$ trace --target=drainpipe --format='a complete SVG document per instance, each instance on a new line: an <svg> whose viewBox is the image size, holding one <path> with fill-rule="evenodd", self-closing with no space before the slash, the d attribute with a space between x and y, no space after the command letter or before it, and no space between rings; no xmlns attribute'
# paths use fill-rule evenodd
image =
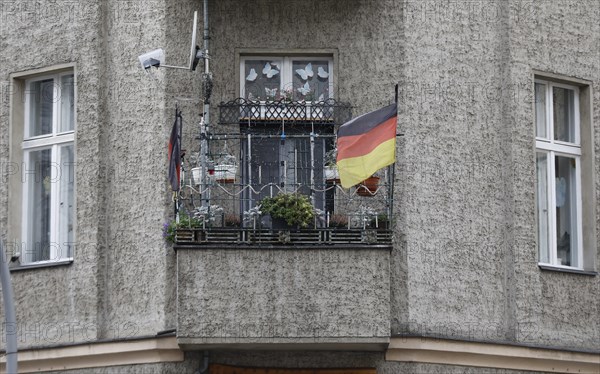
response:
<svg viewBox="0 0 600 374"><path fill-rule="evenodd" d="M0 238L0 261L2 262L0 265L0 280L2 287L2 295L4 304L5 316L6 346L6 373L18 373L17 346L17 341L16 337L17 333L17 326L15 313L13 293L9 270L8 267L8 259L5 253L3 241Z"/></svg>
<svg viewBox="0 0 600 374"><path fill-rule="evenodd" d="M209 353L208 351L204 351L203 356L203 363L202 367L197 370L195 374L206 374L208 373L209 361Z"/></svg>

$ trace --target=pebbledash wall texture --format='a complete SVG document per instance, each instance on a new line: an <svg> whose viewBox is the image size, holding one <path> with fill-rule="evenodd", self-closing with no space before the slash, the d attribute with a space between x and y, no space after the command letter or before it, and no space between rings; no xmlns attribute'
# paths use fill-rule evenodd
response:
<svg viewBox="0 0 600 374"><path fill-rule="evenodd" d="M395 341L430 338L435 341L480 342L541 349L598 354L600 347L600 277L594 274L600 264L600 38L600 3L595 0L565 1L427 1L377 0L209 1L211 70L214 76L211 121L216 124L217 103L239 97L239 58L245 54L325 53L334 57L335 97L351 103L355 115L389 104L395 83L399 84L398 134L396 172L394 245L391 251L336 252L310 256L306 263L301 250L279 254L256 251L229 257L216 248L201 252L176 252L162 240L161 225L173 214L166 174L166 148L176 100L185 114L184 139L188 149L196 149L201 91L200 71L153 70L151 77L141 70L136 56L155 48L164 48L169 63L182 66L188 58L190 23L194 9L202 13L202 1L58 1L52 2L0 1L0 233L11 253L20 251L20 193L27 171L13 157L22 145L13 141L14 104L23 98L19 82L42 69L72 65L76 80L76 246L71 265L13 270L19 349L32 352L91 343L151 339L159 332L174 329L183 353L180 360L76 369L83 373L193 373L203 365L203 349L211 348L210 363L257 367L302 368L376 368L378 373L516 373L522 370L429 363L415 359L396 360L391 353ZM588 168L583 171L583 206L593 212L584 225L587 275L539 269L537 252L534 81L535 75L571 80L588 88L590 131L582 135ZM377 344L354 346L351 352L315 340L294 346L294 332L319 328L319 318L330 322L350 310L343 326L329 326L336 344L353 334ZM269 323L280 327L268 341L244 341ZM213 323L234 339L217 344L204 327ZM337 289L302 282L336 283L328 271L344 274ZM302 274L294 279L264 275L283 270ZM265 303L265 316L253 314L251 305ZM246 336L232 330L246 325ZM303 325L281 326L282 320Z"/></svg>

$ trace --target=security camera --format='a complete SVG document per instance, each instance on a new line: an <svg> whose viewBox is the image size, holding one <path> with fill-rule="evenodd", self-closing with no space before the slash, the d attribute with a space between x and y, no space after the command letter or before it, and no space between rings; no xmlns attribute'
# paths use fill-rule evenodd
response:
<svg viewBox="0 0 600 374"><path fill-rule="evenodd" d="M152 66L157 68L164 64L165 59L165 55L163 49L157 49L139 56L138 58L143 69L146 70L150 69Z"/></svg>
<svg viewBox="0 0 600 374"><path fill-rule="evenodd" d="M19 260L20 256L20 253L14 253L11 257L11 259L10 257L11 262L15 262Z"/></svg>

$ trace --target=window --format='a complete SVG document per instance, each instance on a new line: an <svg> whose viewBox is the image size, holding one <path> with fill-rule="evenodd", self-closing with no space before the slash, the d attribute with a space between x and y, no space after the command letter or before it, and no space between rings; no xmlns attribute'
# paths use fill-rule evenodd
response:
<svg viewBox="0 0 600 374"><path fill-rule="evenodd" d="M272 56L252 57L241 57L240 78L241 84L240 89L243 97L250 100L273 100L288 99L298 101L303 100L309 102L323 101L332 97L333 59L329 57L294 57Z"/></svg>
<svg viewBox="0 0 600 374"><path fill-rule="evenodd" d="M21 232L23 245L21 256L21 263L33 263L61 261L71 258L74 241L74 141L75 119L74 107L75 95L74 75L71 71L50 75L39 76L25 81L23 117L22 162L23 167L22 180L22 197Z"/></svg>
<svg viewBox="0 0 600 374"><path fill-rule="evenodd" d="M261 120L251 126L240 120L241 132L249 140L241 143L242 159L241 177L244 184L250 185L259 193L253 193L248 190L244 192L241 209L245 211L253 207L261 199L273 193L273 187L312 196L315 207L325 209L327 193L324 188L323 161L326 151L333 146L334 123L329 108L315 104L333 98L333 58L324 56L243 56L240 59L240 92L244 99L262 102L255 107L257 112L254 118ZM293 104L289 101L304 102L303 104ZM269 103L280 100L284 103ZM319 136L311 138L313 133ZM249 115L242 113L243 118Z"/></svg>
<svg viewBox="0 0 600 374"><path fill-rule="evenodd" d="M536 206L537 214L539 263L547 265L583 269L582 174L582 149L580 133L580 88L576 86L536 79L535 84L536 167L537 175L537 197Z"/></svg>

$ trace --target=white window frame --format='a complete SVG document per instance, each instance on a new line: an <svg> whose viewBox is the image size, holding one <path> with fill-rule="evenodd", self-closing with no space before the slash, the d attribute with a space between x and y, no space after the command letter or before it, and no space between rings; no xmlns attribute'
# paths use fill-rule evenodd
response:
<svg viewBox="0 0 600 374"><path fill-rule="evenodd" d="M75 82L75 74L73 70L39 76L25 80L24 131L24 135L21 147L23 158L23 184L21 226L22 243L26 246L20 262L24 264L40 264L60 262L73 260L73 251L66 257L67 248L65 243L59 243L59 216L60 192L58 180L58 174L61 163L60 156L60 148L71 145L75 154L75 139L76 119L74 119L73 130L58 132L61 118L61 90L61 77L72 75ZM30 210L29 195L33 176L27 172L33 170L34 166L30 165L30 153L39 150L51 149L51 173L50 212L50 259L41 261L31 261L33 252L38 250L37 246L29 242L30 230L29 224ZM30 129L30 116L31 96L33 92L30 87L33 82L53 79L53 102L52 129L51 133L29 137ZM76 99L75 84L74 82L73 93L73 104L75 107ZM75 241L75 232L73 232L73 241Z"/></svg>
<svg viewBox="0 0 600 374"><path fill-rule="evenodd" d="M240 57L240 96L245 98L245 87L246 83L245 64L247 60L268 60L281 63L280 75L280 90L292 85L294 73L293 68L293 61L313 61L315 60L328 61L329 85L329 98L334 98L333 81L334 74L333 65L333 57L329 56L315 55L308 55L293 56L281 55L245 55Z"/></svg>
<svg viewBox="0 0 600 374"><path fill-rule="evenodd" d="M583 270L583 237L581 171L581 158L582 154L580 136L580 122L579 87L542 79L534 79L534 85L537 83L546 85L545 99L546 103L545 110L546 120L545 124L547 138L543 138L536 135L536 152L546 153L547 157L548 219L548 243L549 251L548 255L549 263L541 262L541 250L539 246L540 238L537 238L538 248L538 264L561 268ZM576 252L576 262L568 266L559 264L557 259L556 218L555 156L561 156L575 159L575 195L574 200L576 212L575 224L576 230L576 247L571 249ZM574 100L573 104L574 110L574 142L569 142L554 140L553 87L565 88L574 91ZM537 132L537 122L534 127ZM538 222L541 217L537 217Z"/></svg>

